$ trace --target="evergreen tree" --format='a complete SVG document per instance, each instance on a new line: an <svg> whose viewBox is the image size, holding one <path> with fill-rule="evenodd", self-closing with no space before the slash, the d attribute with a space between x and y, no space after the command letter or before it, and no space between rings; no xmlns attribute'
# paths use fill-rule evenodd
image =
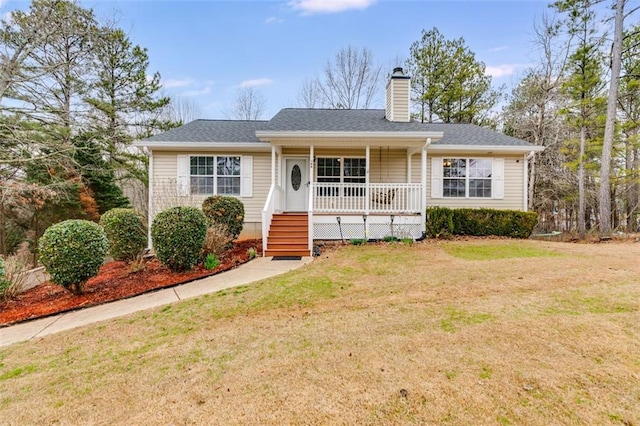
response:
<svg viewBox="0 0 640 426"><path fill-rule="evenodd" d="M473 123L484 125L491 124L490 112L500 98L500 92L491 88L491 77L485 74L485 64L475 59L474 53L466 46L463 38L451 40L445 39L436 27L429 31L423 31L421 40L414 42L410 49L410 57L407 62L408 71L412 76L412 99L419 107L418 117L422 122Z"/></svg>
<svg viewBox="0 0 640 426"><path fill-rule="evenodd" d="M584 239L586 235L587 217L592 215L587 212L586 175L585 164L588 159L593 172L597 167L598 142L601 143L602 137L604 112L602 56L600 50L602 40L597 30L592 0L564 0L554 3L554 7L567 16L565 23L568 33L578 41L575 48L569 58L567 79L563 82L562 89L571 98L572 102L564 111L569 122L578 132L579 147L575 162L578 170L578 229L580 238Z"/></svg>
<svg viewBox="0 0 640 426"><path fill-rule="evenodd" d="M624 143L623 151L624 159L624 166L623 181L625 188L625 194L623 198L624 209L629 232L636 232L640 226L640 24L625 32L622 62L622 75L618 100L620 110L622 139Z"/></svg>
<svg viewBox="0 0 640 426"><path fill-rule="evenodd" d="M164 112L170 101L168 97L158 94L161 88L159 72L151 75L148 71L149 61L147 50L132 43L123 31L112 26L100 27L94 46L93 68L95 72L95 79L92 83L92 89L84 99L90 106L90 127L88 132L91 136L91 141L99 146L107 166L119 181L133 177L146 183L147 179L143 156L129 146L134 139L147 137L161 130L166 130L179 124L164 119Z"/></svg>
<svg viewBox="0 0 640 426"><path fill-rule="evenodd" d="M111 168L106 160L104 160L100 147L91 141L93 139L84 134L74 140L77 150L75 155L75 159L81 171L83 181L90 190L97 205L97 211L101 215L113 208L124 207L130 207L129 200L124 196L121 188L117 185L114 171Z"/></svg>

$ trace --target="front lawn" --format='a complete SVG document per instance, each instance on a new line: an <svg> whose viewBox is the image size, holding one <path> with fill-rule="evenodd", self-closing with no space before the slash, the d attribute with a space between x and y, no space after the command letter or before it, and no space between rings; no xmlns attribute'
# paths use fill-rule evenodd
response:
<svg viewBox="0 0 640 426"><path fill-rule="evenodd" d="M640 424L640 243L581 244L481 239L477 240L348 246L326 253L305 268L261 282L0 349L0 417L7 424L427 424Z"/></svg>

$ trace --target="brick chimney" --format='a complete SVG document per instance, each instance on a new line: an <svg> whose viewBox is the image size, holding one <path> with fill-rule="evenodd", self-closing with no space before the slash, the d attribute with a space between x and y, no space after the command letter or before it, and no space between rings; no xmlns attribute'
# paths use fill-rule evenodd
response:
<svg viewBox="0 0 640 426"><path fill-rule="evenodd" d="M402 67L395 67L386 87L386 119L393 122L410 122L410 77L405 75Z"/></svg>

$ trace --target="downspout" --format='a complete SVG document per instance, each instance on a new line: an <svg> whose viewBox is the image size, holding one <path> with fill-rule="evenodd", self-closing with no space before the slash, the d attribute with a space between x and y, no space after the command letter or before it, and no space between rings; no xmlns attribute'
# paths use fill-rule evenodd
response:
<svg viewBox="0 0 640 426"><path fill-rule="evenodd" d="M424 238L426 234L426 219L427 197L427 149L431 142L431 138L427 138L425 143L421 150L421 182L422 186L421 195L421 211L420 213L422 217L421 226L421 230Z"/></svg>
<svg viewBox="0 0 640 426"><path fill-rule="evenodd" d="M528 163L534 156L536 152L532 151L528 154L524 155L524 171L523 194L523 210L524 212L528 211L528 193L529 187L528 189L529 173Z"/></svg>
<svg viewBox="0 0 640 426"><path fill-rule="evenodd" d="M152 248L151 227L153 218L153 185L154 181L153 154L151 149L145 148L148 154L149 161L148 170L148 222L147 226L148 230L148 245L147 247L150 251Z"/></svg>

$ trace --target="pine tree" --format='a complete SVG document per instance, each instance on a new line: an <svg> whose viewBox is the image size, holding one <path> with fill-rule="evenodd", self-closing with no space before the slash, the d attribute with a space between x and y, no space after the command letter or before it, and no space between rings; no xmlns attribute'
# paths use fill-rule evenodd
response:
<svg viewBox="0 0 640 426"><path fill-rule="evenodd" d="M419 107L418 118L423 122L441 121L448 123L474 123L489 126L492 122L489 117L491 109L495 106L501 93L491 87L491 77L485 74L485 64L475 59L474 53L467 47L463 38L451 40L445 39L436 27L429 31L423 31L421 40L414 42L410 49L410 57L407 62L408 71L412 76L412 99Z"/></svg>
<svg viewBox="0 0 640 426"><path fill-rule="evenodd" d="M578 230L581 240L586 237L587 214L586 197L586 182L587 178L585 167L589 153L591 159L596 159L594 143L601 139L602 133L602 119L604 109L602 67L602 56L600 50L602 40L596 29L595 14L592 9L593 5L592 0L562 0L553 4L558 11L567 14L565 23L568 33L577 40L577 44L569 58L568 71L569 75L563 83L562 89L573 101L571 106L564 111L571 125L575 127L579 133L579 148L577 156L578 182ZM594 160L589 163L594 167Z"/></svg>

